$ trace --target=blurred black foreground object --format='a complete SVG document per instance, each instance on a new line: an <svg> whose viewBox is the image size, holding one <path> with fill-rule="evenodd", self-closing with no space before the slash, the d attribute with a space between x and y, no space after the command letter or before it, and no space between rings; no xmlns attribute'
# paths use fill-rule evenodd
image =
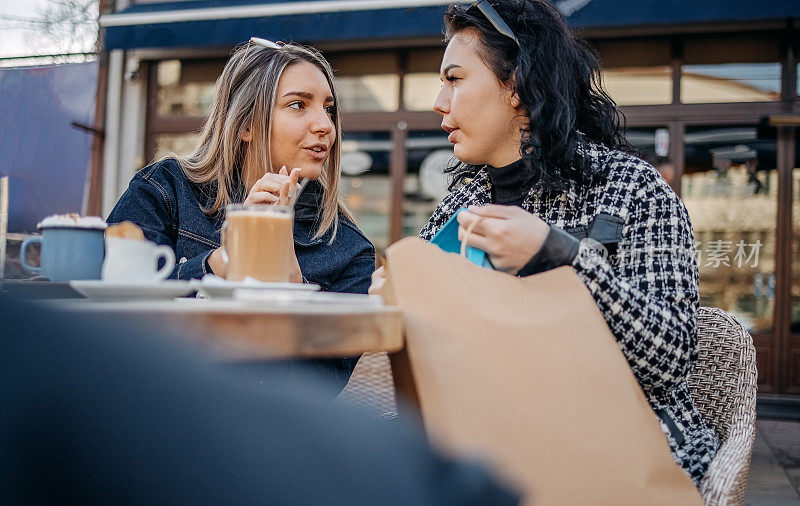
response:
<svg viewBox="0 0 800 506"><path fill-rule="evenodd" d="M296 374L287 376L281 365L272 370L268 389L255 384L223 367L210 364L164 336L164 329L147 328L145 322L86 320L0 295L0 400L0 496L4 504L78 503L137 504L517 504L518 497L478 465L453 461L434 454L419 434L403 424L380 422L352 407L331 405L332 392L324 385Z"/></svg>

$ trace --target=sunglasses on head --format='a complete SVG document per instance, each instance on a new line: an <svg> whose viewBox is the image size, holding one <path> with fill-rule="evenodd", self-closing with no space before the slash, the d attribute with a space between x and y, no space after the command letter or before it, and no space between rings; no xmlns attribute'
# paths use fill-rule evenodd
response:
<svg viewBox="0 0 800 506"><path fill-rule="evenodd" d="M280 49L284 44L279 42L277 43L266 39L255 37L251 37L247 44L254 43L273 49Z"/></svg>
<svg viewBox="0 0 800 506"><path fill-rule="evenodd" d="M249 40L245 49L244 56L246 56L249 49L250 45L254 43L268 48L278 50L282 48L284 44L280 42L277 43L266 39L255 37L251 37Z"/></svg>
<svg viewBox="0 0 800 506"><path fill-rule="evenodd" d="M279 50L285 45L280 42L277 43L266 39L255 37L251 37L247 43L245 47L244 53L239 61L235 70L236 75L237 74L247 56L250 46L254 43L259 45L265 47L272 49ZM233 89L229 92L233 94Z"/></svg>
<svg viewBox="0 0 800 506"><path fill-rule="evenodd" d="M489 2L488 0L479 0L472 4L467 10L468 13L474 9L480 11L484 16L499 33L511 39L519 46L521 45L513 31Z"/></svg>

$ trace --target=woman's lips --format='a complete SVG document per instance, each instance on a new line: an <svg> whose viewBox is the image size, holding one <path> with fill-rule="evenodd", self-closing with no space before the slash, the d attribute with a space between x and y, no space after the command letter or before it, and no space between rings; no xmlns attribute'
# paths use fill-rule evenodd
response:
<svg viewBox="0 0 800 506"><path fill-rule="evenodd" d="M321 150L317 151L311 148L304 148L304 151L308 153L313 159L320 161L324 160L327 156L327 150Z"/></svg>
<svg viewBox="0 0 800 506"><path fill-rule="evenodd" d="M445 131L445 132L449 134L448 137L448 141L451 143L455 143L454 139L454 135L457 130L458 132L458 128L443 123L441 126Z"/></svg>

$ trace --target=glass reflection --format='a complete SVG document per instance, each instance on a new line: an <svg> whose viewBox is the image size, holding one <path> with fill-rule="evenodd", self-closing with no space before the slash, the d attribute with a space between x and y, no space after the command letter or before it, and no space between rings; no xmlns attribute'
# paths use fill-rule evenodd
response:
<svg viewBox="0 0 800 506"><path fill-rule="evenodd" d="M665 127L657 128L644 128L628 129L626 132L626 138L636 152L638 156L656 168L669 184L673 185L676 174L674 166L669 157L669 149L670 143L669 130Z"/></svg>
<svg viewBox="0 0 800 506"><path fill-rule="evenodd" d="M157 63L156 115L161 117L176 116L204 116L209 112L213 102L215 82L221 73L225 62L221 60L203 61L164 60Z"/></svg>
<svg viewBox="0 0 800 506"><path fill-rule="evenodd" d="M609 68L603 70L603 83L607 92L619 106L638 105L647 105L668 104L672 102L672 79L670 67L666 65L662 66L621 68Z"/></svg>
<svg viewBox="0 0 800 506"><path fill-rule="evenodd" d="M399 109L399 76L395 74L375 74L373 75L349 76L340 76L335 78L335 84L338 95L340 108L344 112L393 112Z"/></svg>
<svg viewBox="0 0 800 506"><path fill-rule="evenodd" d="M761 102L766 101L776 101L780 99L781 79L781 63L728 63L709 65L682 65L681 88L681 101L685 103Z"/></svg>
<svg viewBox="0 0 800 506"><path fill-rule="evenodd" d="M410 131L406 145L408 156L407 170L404 183L403 222L403 236L417 235L422 227L426 224L440 200L448 194L448 185L451 177L443 172L445 168L455 161L452 147L447 138L447 134L441 130L433 131Z"/></svg>
<svg viewBox="0 0 800 506"><path fill-rule="evenodd" d="M419 73L411 73L405 75L404 82L403 102L406 110L415 111L429 111L433 109L433 105L442 85L439 74L435 72L421 72Z"/></svg>
<svg viewBox="0 0 800 506"><path fill-rule="evenodd" d="M354 213L358 225L364 233L373 243L378 251L382 252L388 246L389 236L389 217L391 210L391 180L389 176L389 163L392 144L389 132L356 133L347 131L343 136L341 169L342 175L340 194L347 207Z"/></svg>
<svg viewBox="0 0 800 506"><path fill-rule="evenodd" d="M406 70L404 77L403 105L406 110L415 111L431 111L435 100L441 88L441 84L439 73L443 55L443 47L408 51L407 55Z"/></svg>
<svg viewBox="0 0 800 506"><path fill-rule="evenodd" d="M161 134L156 136L156 154L160 155L164 153L172 153L182 155L188 154L195 146L199 138L199 133L195 132L190 133L170 134Z"/></svg>
<svg viewBox="0 0 800 506"><path fill-rule="evenodd" d="M797 139L795 151L795 167L793 171L792 186L793 186L792 197L792 235L791 246L792 250L791 259L791 315L790 332L793 334L800 334L800 168L797 163L800 159L800 133L797 133Z"/></svg>
<svg viewBox="0 0 800 506"><path fill-rule="evenodd" d="M777 195L776 144L774 139L760 138L756 126L736 127L687 127L685 138L685 174L682 180L682 198L688 210L694 229L700 278L701 305L721 308L735 315L752 332L768 332L772 330L775 298L775 263Z"/></svg>

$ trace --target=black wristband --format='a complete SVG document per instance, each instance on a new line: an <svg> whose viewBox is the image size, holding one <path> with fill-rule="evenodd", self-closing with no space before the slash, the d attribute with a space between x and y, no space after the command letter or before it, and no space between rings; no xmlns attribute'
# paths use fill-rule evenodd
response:
<svg viewBox="0 0 800 506"><path fill-rule="evenodd" d="M533 256L523 268L518 271L517 275L523 277L542 272L566 265L570 265L577 255L579 250L580 241L569 233L552 225L540 251Z"/></svg>

